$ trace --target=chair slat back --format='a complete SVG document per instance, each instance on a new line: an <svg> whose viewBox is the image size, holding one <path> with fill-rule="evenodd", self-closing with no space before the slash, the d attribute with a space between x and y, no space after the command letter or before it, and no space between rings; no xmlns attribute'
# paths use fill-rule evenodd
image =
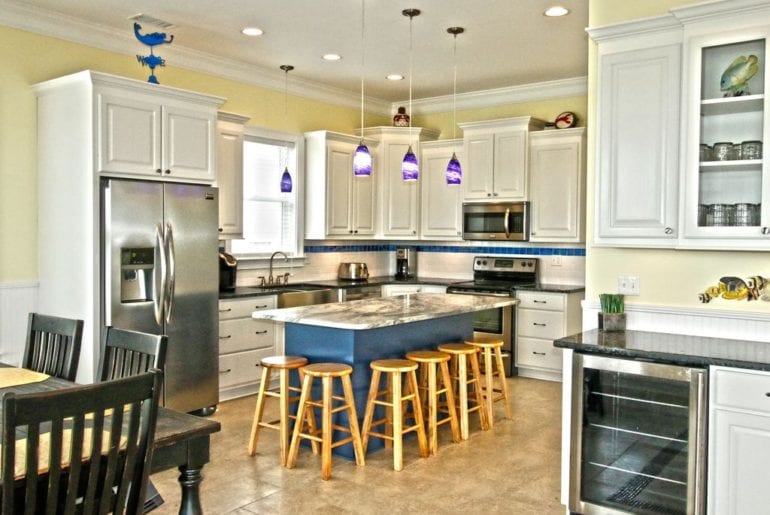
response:
<svg viewBox="0 0 770 515"><path fill-rule="evenodd" d="M102 329L101 336L101 353L98 376L98 380L103 381L126 377L143 373L152 368L164 371L167 342L167 336L133 331L107 326Z"/></svg>
<svg viewBox="0 0 770 515"><path fill-rule="evenodd" d="M76 379L82 341L83 321L33 313L29 313L27 340L21 367L72 381Z"/></svg>
<svg viewBox="0 0 770 515"><path fill-rule="evenodd" d="M123 379L53 391L25 394L6 393L3 398L2 465L2 515L44 513L133 514L142 512L152 456L162 373L154 369L146 373ZM20 471L18 463L25 463Z"/></svg>

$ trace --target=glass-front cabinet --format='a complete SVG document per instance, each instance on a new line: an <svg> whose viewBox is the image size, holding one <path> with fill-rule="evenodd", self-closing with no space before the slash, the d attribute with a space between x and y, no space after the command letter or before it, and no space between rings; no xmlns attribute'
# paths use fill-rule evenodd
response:
<svg viewBox="0 0 770 515"><path fill-rule="evenodd" d="M686 86L688 99L685 156L684 246L740 249L770 248L770 169L764 156L764 144L769 141L768 104L765 98L768 73L768 38L770 31L766 25L758 28L743 27L739 30L693 36L687 46L689 69Z"/></svg>

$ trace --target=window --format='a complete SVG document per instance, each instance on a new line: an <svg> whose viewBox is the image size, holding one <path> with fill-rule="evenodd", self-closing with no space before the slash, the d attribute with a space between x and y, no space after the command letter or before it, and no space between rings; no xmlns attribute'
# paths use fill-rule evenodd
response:
<svg viewBox="0 0 770 515"><path fill-rule="evenodd" d="M282 251L290 257L299 257L303 256L301 215L302 207L300 202L303 183L303 143L302 135L255 129L247 129L244 141L243 200L244 239L230 241L230 251L240 258L264 258L276 251ZM292 179L293 185L291 193L281 193L280 182L283 171L287 166Z"/></svg>

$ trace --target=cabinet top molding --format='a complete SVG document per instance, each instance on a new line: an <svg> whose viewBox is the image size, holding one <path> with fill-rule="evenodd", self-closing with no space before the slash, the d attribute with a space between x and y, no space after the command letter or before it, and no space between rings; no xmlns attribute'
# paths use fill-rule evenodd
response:
<svg viewBox="0 0 770 515"><path fill-rule="evenodd" d="M508 128L517 129L539 130L544 129L545 121L529 116L522 116L520 117L513 117L479 121L458 123L458 126L465 131L480 129Z"/></svg>
<svg viewBox="0 0 770 515"><path fill-rule="evenodd" d="M418 127L410 127L374 126L376 127L366 127L362 130L365 137L374 137L384 135L395 136L407 136L412 135L416 136L421 140L433 140L437 139L441 131L437 129ZM355 134L361 134L361 129L356 129Z"/></svg>
<svg viewBox="0 0 770 515"><path fill-rule="evenodd" d="M157 84L152 84L147 82L89 70L79 72L39 83L32 86L33 91L38 95L43 95L51 90L66 86L87 85L111 86L131 89L152 95L163 95L167 97L173 97L190 102L212 105L218 107L225 103L225 98Z"/></svg>

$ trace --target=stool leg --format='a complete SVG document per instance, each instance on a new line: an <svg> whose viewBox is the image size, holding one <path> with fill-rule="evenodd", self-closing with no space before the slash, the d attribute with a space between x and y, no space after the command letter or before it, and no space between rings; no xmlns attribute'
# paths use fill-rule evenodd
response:
<svg viewBox="0 0 770 515"><path fill-rule="evenodd" d="M322 377L322 442L321 446L322 468L321 476L323 480L327 480L331 478L331 462L332 458L331 454L332 432L331 414L332 406L332 377Z"/></svg>
<svg viewBox="0 0 770 515"><path fill-rule="evenodd" d="M287 459L286 467L290 469L296 465L297 457L299 448L300 434L302 428L305 411L308 407L307 403L307 399L310 393L312 385L312 377L305 375L303 379L300 397L298 405L297 417Z"/></svg>
<svg viewBox="0 0 770 515"><path fill-rule="evenodd" d="M440 363L442 380L442 385L446 390L445 396L449 413L453 442L460 442L460 430L457 418L457 414L455 404L455 400L452 381L449 372L448 362Z"/></svg>
<svg viewBox="0 0 770 515"><path fill-rule="evenodd" d="M279 369L279 389L280 395L279 399L280 403L279 425L280 443L280 453L281 463L285 466L288 454L288 447L290 443L289 438L289 389L288 391L289 384L288 369Z"/></svg>
<svg viewBox="0 0 770 515"><path fill-rule="evenodd" d="M494 415L493 411L494 393L494 364L492 358L492 349L485 347L483 350L485 370L484 378L485 382L484 391L484 398L486 405L486 409L488 417L488 424L490 428L494 426Z"/></svg>
<svg viewBox="0 0 770 515"><path fill-rule="evenodd" d="M384 434L391 437L384 440L384 447L387 449L393 448L394 444L393 438L393 426L394 412L393 403L385 406L385 422L383 430ZM393 379L392 374L386 373L386 383L385 400L393 400Z"/></svg>
<svg viewBox="0 0 770 515"><path fill-rule="evenodd" d="M253 457L256 453L256 449L258 441L259 423L261 421L264 409L265 399L270 376L270 367L263 367L262 369L261 380L250 436L248 447L248 455ZM282 464L285 463L282 455Z"/></svg>
<svg viewBox="0 0 770 515"><path fill-rule="evenodd" d="M459 394L460 418L460 431L462 440L467 440L469 436L469 424L468 401L467 367L466 355L459 355L457 358L457 381Z"/></svg>
<svg viewBox="0 0 770 515"><path fill-rule="evenodd" d="M380 376L380 371L373 369L371 382L365 410L364 421L362 432L362 446L365 453L368 447L369 435L371 428L375 406L374 401L376 399L379 388Z"/></svg>
<svg viewBox="0 0 770 515"><path fill-rule="evenodd" d="M348 415L351 435L353 439L353 447L357 465L362 466L365 464L365 454L361 439L359 426L353 391L350 376L342 376L342 382L344 394L348 408Z"/></svg>
<svg viewBox="0 0 770 515"><path fill-rule="evenodd" d="M312 407L305 411L306 415L307 422L310 434L317 434L317 429L315 417L315 412ZM316 440L311 440L311 448L313 454L318 455L320 451L319 444ZM300 368L298 371L300 382L302 385L304 376L302 369ZM300 423L300 412L298 409L297 414L297 418L295 424Z"/></svg>
<svg viewBox="0 0 770 515"><path fill-rule="evenodd" d="M427 368L428 376L428 418L429 448L431 454L436 454L438 445L437 438L437 413L438 405L436 367L436 363L426 363L424 368Z"/></svg>
<svg viewBox="0 0 770 515"><path fill-rule="evenodd" d="M408 371L407 380L410 385L410 390L413 395L412 400L417 428L418 443L421 457L425 458L430 455L428 444L425 432L424 422L418 385L415 371ZM434 368L433 380L434 378L433 384L435 388L435 370Z"/></svg>
<svg viewBox="0 0 770 515"><path fill-rule="evenodd" d="M480 373L478 359L478 353L470 354L471 368L472 372L476 380L474 390L476 401L479 407L479 411L481 426L482 430L489 430L489 420L486 407L483 401L480 385Z"/></svg>
<svg viewBox="0 0 770 515"><path fill-rule="evenodd" d="M513 418L512 409L510 403L508 394L506 377L502 357L502 353L501 348L498 347L495 352L495 356L497 364L497 371L501 386L502 397L503 399L506 416L509 420Z"/></svg>
<svg viewBox="0 0 770 515"><path fill-rule="evenodd" d="M401 471L403 467L402 443L403 435L403 420L402 387L400 373L389 373L390 379L391 391L388 397L392 405L392 417L391 421L392 426L394 470Z"/></svg>

